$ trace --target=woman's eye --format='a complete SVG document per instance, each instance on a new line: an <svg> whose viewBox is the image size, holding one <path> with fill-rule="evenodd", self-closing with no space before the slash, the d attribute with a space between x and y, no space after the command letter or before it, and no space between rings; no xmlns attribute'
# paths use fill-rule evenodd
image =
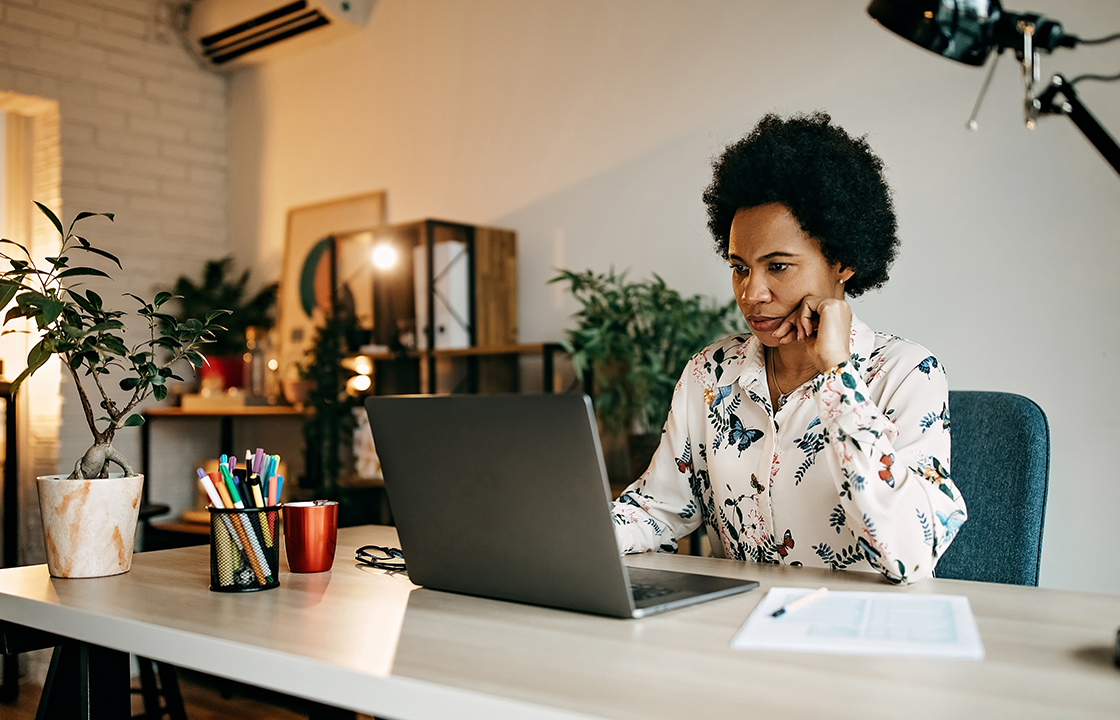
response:
<svg viewBox="0 0 1120 720"><path fill-rule="evenodd" d="M748 269L745 265L739 264L733 264L730 266L734 273L742 275L747 273Z"/></svg>
<svg viewBox="0 0 1120 720"><path fill-rule="evenodd" d="M770 263L770 270L773 272L782 272L788 268L788 263Z"/></svg>

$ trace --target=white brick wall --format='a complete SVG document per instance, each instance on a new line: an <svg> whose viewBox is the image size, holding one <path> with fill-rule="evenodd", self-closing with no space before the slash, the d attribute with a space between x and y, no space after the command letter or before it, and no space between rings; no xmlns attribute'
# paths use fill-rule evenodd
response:
<svg viewBox="0 0 1120 720"><path fill-rule="evenodd" d="M199 68L162 20L161 3L155 0L0 0L0 90L57 100L61 119L62 207L66 219L83 210L116 212L116 223L86 220L85 231L96 243L121 257L125 270L114 272L115 284L97 288L108 299L126 291L148 296L158 287L168 287L180 273L196 274L204 261L229 253L227 232L226 79ZM60 435L60 470L69 468L91 442L72 387L64 377L64 402ZM139 432L127 429L118 435L117 448L139 463Z"/></svg>

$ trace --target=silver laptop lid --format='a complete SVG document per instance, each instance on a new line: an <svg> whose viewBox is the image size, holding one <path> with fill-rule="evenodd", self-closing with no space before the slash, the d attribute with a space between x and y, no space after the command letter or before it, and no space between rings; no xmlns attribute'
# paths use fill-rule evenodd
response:
<svg viewBox="0 0 1120 720"><path fill-rule="evenodd" d="M420 395L368 397L366 407L385 479L387 493L411 581L424 587L628 618L634 611L626 570L617 549L609 507L609 488L590 400L583 395Z"/></svg>

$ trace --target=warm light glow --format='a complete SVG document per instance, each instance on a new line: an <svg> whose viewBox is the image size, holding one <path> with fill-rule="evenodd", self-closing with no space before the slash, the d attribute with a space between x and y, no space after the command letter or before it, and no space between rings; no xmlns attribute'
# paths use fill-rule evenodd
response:
<svg viewBox="0 0 1120 720"><path fill-rule="evenodd" d="M933 12L931 11L925 11L924 14L925 18L930 19L934 18L933 17Z"/></svg>
<svg viewBox="0 0 1120 720"><path fill-rule="evenodd" d="M358 375L351 378L347 383L353 391L360 392L368 391L372 385L372 379L367 375Z"/></svg>
<svg viewBox="0 0 1120 720"><path fill-rule="evenodd" d="M373 364L369 357L361 356L356 358L354 364L354 370L359 374L365 376L371 375L373 371Z"/></svg>
<svg viewBox="0 0 1120 720"><path fill-rule="evenodd" d="M279 366L278 360L274 358L268 361L267 366L269 370L276 371Z"/></svg>
<svg viewBox="0 0 1120 720"><path fill-rule="evenodd" d="M398 257L397 250L391 245L387 243L383 243L378 245L373 249L372 260L375 266L381 269L388 269L393 267L397 263Z"/></svg>

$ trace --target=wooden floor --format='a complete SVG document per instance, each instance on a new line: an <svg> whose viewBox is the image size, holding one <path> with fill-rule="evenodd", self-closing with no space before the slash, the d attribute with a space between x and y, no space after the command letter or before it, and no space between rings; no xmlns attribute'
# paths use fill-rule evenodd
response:
<svg viewBox="0 0 1120 720"><path fill-rule="evenodd" d="M262 702L234 690L229 698L223 697L223 693L210 678L193 673L179 671L179 680L188 720L226 720L233 717L242 720L306 720L307 714L301 714L272 703ZM21 680L19 699L17 705L0 705L0 716L6 720L34 720L41 691L41 687L32 679L26 677ZM133 714L143 713L143 706L139 695L133 695Z"/></svg>

